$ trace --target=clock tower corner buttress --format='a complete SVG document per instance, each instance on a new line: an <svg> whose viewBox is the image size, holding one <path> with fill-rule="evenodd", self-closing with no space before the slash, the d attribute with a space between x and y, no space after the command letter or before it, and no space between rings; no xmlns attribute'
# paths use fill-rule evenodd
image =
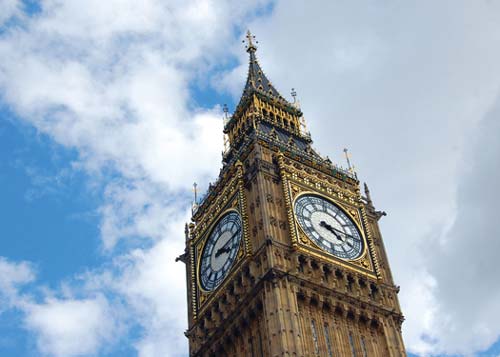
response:
<svg viewBox="0 0 500 357"><path fill-rule="evenodd" d="M242 96L232 115L225 120L224 131L228 146L223 155L223 165L219 177L199 203L195 202L191 224L186 225L186 245L184 253L178 259L186 263L189 349L192 356L406 356L401 333L403 318L397 296L399 288L394 285L377 221L386 213L375 211L367 185L362 196L358 179L353 170L344 170L321 156L313 149L310 135L306 130L302 112L294 98L293 104L284 99L266 76L257 60L254 37L247 32L247 51L249 55L249 70Z"/></svg>

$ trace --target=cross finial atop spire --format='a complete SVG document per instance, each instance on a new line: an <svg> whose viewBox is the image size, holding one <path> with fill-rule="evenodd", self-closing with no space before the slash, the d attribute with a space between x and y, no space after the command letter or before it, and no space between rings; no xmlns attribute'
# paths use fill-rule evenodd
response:
<svg viewBox="0 0 500 357"><path fill-rule="evenodd" d="M247 52L255 52L257 49L256 44L259 42L255 40L255 37L255 36L251 34L250 30L247 30L246 38L247 44L246 46ZM244 40L243 42L245 42ZM255 44L254 42L255 41Z"/></svg>

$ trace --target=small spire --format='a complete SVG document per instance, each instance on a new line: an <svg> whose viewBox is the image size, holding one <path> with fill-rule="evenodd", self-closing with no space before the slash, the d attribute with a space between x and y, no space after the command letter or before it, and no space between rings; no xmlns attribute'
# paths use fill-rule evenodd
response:
<svg viewBox="0 0 500 357"><path fill-rule="evenodd" d="M349 156L348 149L346 148L344 148L345 157L348 165L348 169L349 173L350 173L356 178L357 178L357 174L356 174L354 165L351 165L350 158L350 154Z"/></svg>
<svg viewBox="0 0 500 357"><path fill-rule="evenodd" d="M365 181L364 186L364 190L368 205L373 206L372 201L369 189L367 184Z"/></svg>
<svg viewBox="0 0 500 357"><path fill-rule="evenodd" d="M192 204L191 210L193 215L194 215L198 208L197 188L197 186L196 181L193 185L194 199L194 200Z"/></svg>
<svg viewBox="0 0 500 357"><path fill-rule="evenodd" d="M241 41L246 44L246 50L249 54L249 67L247 81L244 89L242 98L258 90L261 94L285 101L283 98L265 75L258 62L255 53L257 49L256 44L259 42L255 40L255 36L249 31L246 32L246 40ZM240 104L237 105L235 112L237 112Z"/></svg>
<svg viewBox="0 0 500 357"><path fill-rule="evenodd" d="M229 120L228 111L229 111L228 108L227 104L224 104L223 106L223 110L224 114L223 121L224 126L226 125Z"/></svg>
<svg viewBox="0 0 500 357"><path fill-rule="evenodd" d="M195 181L193 184L194 200L194 204L197 204L197 184Z"/></svg>
<svg viewBox="0 0 500 357"><path fill-rule="evenodd" d="M246 38L247 43L246 46L247 52L255 52L257 49L256 44L259 42L255 40L255 37L255 36L251 34L250 30L247 30ZM244 42L246 41L241 41ZM255 44L254 42L255 41Z"/></svg>
<svg viewBox="0 0 500 357"><path fill-rule="evenodd" d="M293 102L295 105L296 101L297 93L293 87L291 90L291 95L293 98Z"/></svg>
<svg viewBox="0 0 500 357"><path fill-rule="evenodd" d="M348 151L348 149L346 148L344 148L345 157L347 162L349 171L353 172L352 171L353 169L351 165L349 156Z"/></svg>
<svg viewBox="0 0 500 357"><path fill-rule="evenodd" d="M292 87L291 91L291 95L293 98L293 103L291 103L295 108L300 109L300 102L301 101L297 100L297 93L294 87L293 89Z"/></svg>

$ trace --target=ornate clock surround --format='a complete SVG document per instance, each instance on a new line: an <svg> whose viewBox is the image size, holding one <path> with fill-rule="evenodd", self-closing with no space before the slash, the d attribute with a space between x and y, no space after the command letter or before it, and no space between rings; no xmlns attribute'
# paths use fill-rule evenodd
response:
<svg viewBox="0 0 500 357"><path fill-rule="evenodd" d="M251 244L248 231L248 214L246 208L246 201L244 193L243 178L243 168L241 163L235 164L236 172L228 182L221 180L216 183L217 187L220 188L220 193L214 201L208 206L204 208L205 214L201 217L198 225L190 227L190 250L189 248L191 267L191 288L193 293L192 300L193 318L196 319L199 314L203 312L205 306L218 297L220 291L222 291L232 275L238 272L246 257L250 256L251 252ZM231 211L239 213L242 223L242 240L236 258L228 274L219 286L213 291L208 291L203 288L199 279L199 271L201 258L204 247L213 229L216 225L221 217Z"/></svg>
<svg viewBox="0 0 500 357"><path fill-rule="evenodd" d="M377 257L373 245L372 234L368 225L365 209L359 192L358 185L355 181L351 182L346 180L343 187L339 186L339 182L322 173L286 157L278 152L278 161L287 208L291 242L294 248L324 260L353 270L374 279L380 278ZM336 257L318 248L316 244L309 239L299 226L296 220L293 207L296 199L305 194L311 194L319 196L333 202L346 212L357 226L365 242L364 253L358 258L354 260L344 260Z"/></svg>

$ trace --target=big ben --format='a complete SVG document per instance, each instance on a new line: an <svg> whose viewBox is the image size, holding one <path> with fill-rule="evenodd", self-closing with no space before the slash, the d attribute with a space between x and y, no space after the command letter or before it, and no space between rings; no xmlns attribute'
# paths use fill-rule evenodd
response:
<svg viewBox="0 0 500 357"><path fill-rule="evenodd" d="M305 129L302 111L299 106L283 98L264 73L256 58L257 49L253 36L247 33L247 47L249 66L247 80L240 100L233 113L224 123L224 133L228 139L228 147L223 154L223 165L217 180L193 209L192 222L186 226L186 250L179 258L186 264L187 278L188 328L186 332L191 356L406 356L401 333L403 318L397 296L399 288L394 284L378 224L382 213L374 209L367 186L362 194L356 173L341 168L317 153L312 146L311 136Z"/></svg>

